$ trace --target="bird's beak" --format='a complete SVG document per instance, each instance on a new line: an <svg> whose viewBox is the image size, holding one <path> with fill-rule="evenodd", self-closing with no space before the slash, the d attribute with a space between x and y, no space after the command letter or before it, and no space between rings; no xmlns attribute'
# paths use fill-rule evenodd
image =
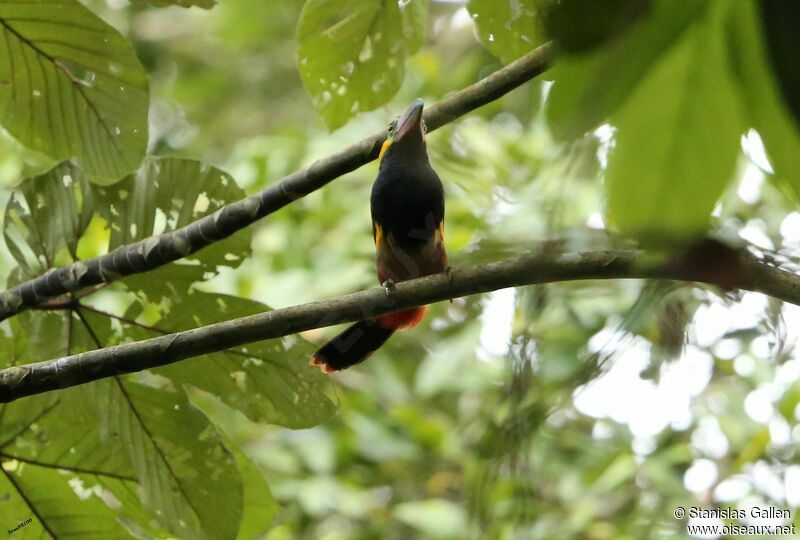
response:
<svg viewBox="0 0 800 540"><path fill-rule="evenodd" d="M410 139L417 135L424 140L424 134L422 118L423 113L424 103L422 99L419 98L414 101L404 113L397 119L395 140L399 142L406 138Z"/></svg>

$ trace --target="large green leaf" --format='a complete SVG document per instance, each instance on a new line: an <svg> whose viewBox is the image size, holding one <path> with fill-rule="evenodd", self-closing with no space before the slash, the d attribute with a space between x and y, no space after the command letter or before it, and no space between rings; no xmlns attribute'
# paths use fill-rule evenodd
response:
<svg viewBox="0 0 800 540"><path fill-rule="evenodd" d="M183 392L173 392L166 388L157 389L115 378L96 382L82 389L100 417L102 433L105 439L125 449L141 484L144 506L155 511L161 523L177 536L188 538L235 538L242 514L242 486L235 459L225 447L218 433L203 414L188 402Z"/></svg>
<svg viewBox="0 0 800 540"><path fill-rule="evenodd" d="M240 411L255 421L272 423L297 428L313 426L328 418L336 409L329 396L330 390L328 379L316 369L307 364L314 350L306 341L288 338L251 344L235 350L212 354L158 368L155 372L179 384L190 385L215 395L232 408ZM268 307L257 302L232 296L193 291L189 294L174 298L169 310L154 326L160 332L180 331L211 323L249 315L265 311ZM153 331L131 328L127 334L137 339L152 337ZM126 318L136 317L137 313L130 312Z"/></svg>
<svg viewBox="0 0 800 540"><path fill-rule="evenodd" d="M10 320L0 324L0 368L28 363L30 362L29 345L16 320Z"/></svg>
<svg viewBox="0 0 800 540"><path fill-rule="evenodd" d="M764 0L758 3L766 41L769 58L783 96L793 114L795 122L800 124L800 58L797 54L800 43L800 35L797 31L797 22L800 18L800 4L792 0Z"/></svg>
<svg viewBox="0 0 800 540"><path fill-rule="evenodd" d="M372 110L387 102L399 89L404 77L405 59L421 47L424 37L427 0L307 0L301 13L297 28L298 48L297 56L298 68L305 87L311 96L315 107L322 115L328 127L333 130L343 125L357 112Z"/></svg>
<svg viewBox="0 0 800 540"><path fill-rule="evenodd" d="M120 511L132 529L150 530L154 514L161 525L175 535L196 538L232 537L236 535L243 506L241 479L233 456L227 452L215 429L202 414L190 405L182 392L166 388L154 389L114 377L61 393L58 407L44 401L35 407L19 401L2 412L9 418L9 427L0 431L5 434L9 455L30 462L93 475L93 482L102 480L102 488L126 505ZM79 307L71 310L29 311L20 315L20 325L14 329L28 342L31 360L58 357L111 344L121 338L112 330L112 317L91 307ZM131 489L125 482L141 483L141 509L137 498L125 502ZM53 411L69 411L67 417L52 418ZM218 471L211 484L205 470ZM66 402L77 391L80 399ZM32 433L22 428L36 425ZM66 433L62 427L68 424L72 427ZM46 445L39 444L43 437L48 440Z"/></svg>
<svg viewBox="0 0 800 540"><path fill-rule="evenodd" d="M55 468L26 463L11 459L3 459L0 477L0 491L7 494L0 503L0 518L9 530L30 519L30 523L13 534L22 538L107 539L128 539L132 534L117 520L118 512L106 504L94 486L87 488L87 484L94 484L91 475L78 474L66 475Z"/></svg>
<svg viewBox="0 0 800 540"><path fill-rule="evenodd" d="M12 195L7 205L4 220L4 235L10 252L17 262L24 278L32 278L61 262L71 262L77 259L76 253L78 241L88 225L94 211L94 203L91 188L81 170L66 161L44 174L32 178L22 183L17 192Z"/></svg>
<svg viewBox="0 0 800 540"><path fill-rule="evenodd" d="M111 321L108 317L85 308L79 309L28 310L20 314L15 321L13 339L17 340L19 353L28 363L58 358L91 350L111 344L116 339L112 328Z"/></svg>
<svg viewBox="0 0 800 540"><path fill-rule="evenodd" d="M670 0L653 0L650 13L615 41L590 53L581 55L561 55L548 75L555 80L546 107L549 124L557 136L573 139L595 128L627 100L633 89L682 35L689 24L702 14L706 3L701 0L688 0L677 2Z"/></svg>
<svg viewBox="0 0 800 540"><path fill-rule="evenodd" d="M112 250L138 240L180 228L218 210L227 204L244 198L245 193L230 176L216 168L195 160L167 157L150 157L145 160L140 169L112 186L97 188L102 204L98 204L98 212L110 225L111 231L109 249ZM217 242L188 257L199 261L208 270L214 270L218 266L237 267L250 253L251 231L247 227L223 241Z"/></svg>
<svg viewBox="0 0 800 540"><path fill-rule="evenodd" d="M728 69L727 54L719 9L714 9L690 28L676 45L670 48L611 119L616 128L615 146L610 154L606 180L609 223L622 232L642 239L685 238L703 233L707 226L713 207L733 176L743 125L740 118L735 92Z"/></svg>
<svg viewBox="0 0 800 540"><path fill-rule="evenodd" d="M263 471L254 462L231 438L226 438L226 444L229 450L234 454L243 484L243 505L242 516L237 539L244 540L261 537L267 533L280 509L271 492Z"/></svg>
<svg viewBox="0 0 800 540"><path fill-rule="evenodd" d="M800 155L800 128L793 118L789 106L781 94L775 72L768 58L765 37L765 30L762 26L757 4L751 2L732 2L729 21L728 36L732 54L732 64L748 121L757 129L763 140L767 153L776 175L781 178L787 180L792 187L796 197L800 199L800 165L797 160Z"/></svg>
<svg viewBox="0 0 800 540"><path fill-rule="evenodd" d="M70 418L50 416L56 413L21 402L26 407L2 410L9 425L0 424L0 434L5 434L8 455L31 466L72 471L83 485L94 484L97 494L110 493L122 508L110 515L119 517L127 528L146 538L161 528L152 524L154 518L175 536L198 538L233 538L237 533L244 504L240 474L255 475L256 471L246 461L229 453L212 424L186 400L182 390L156 389L116 378L78 388L86 408L95 412L84 421L75 404L59 403L58 411L70 410ZM164 158L147 160L140 173L111 186L92 188L76 168L64 163L46 175L25 182L7 210L6 234L23 256L17 258L35 274L61 261L75 261L80 239L92 217L96 200L111 226L110 247L181 226L243 195L230 177L196 162ZM0 329L1 360L8 365L64 356L117 343L125 337L115 315L88 304L85 297L79 305L64 306L65 310L28 310L10 325L15 333L8 335L9 322ZM249 248L249 233L245 233L199 255L189 275L141 282L141 287L149 293L152 288L181 299L189 293L189 286L213 267L238 264ZM265 486L263 478L248 478L247 497L263 497ZM17 268L9 282L14 285L26 276ZM248 528L263 526L263 520L248 518ZM74 511L67 500L63 506L70 515ZM137 497L135 484L140 483L142 497ZM102 520L86 529L105 526ZM247 508L260 507L252 499ZM271 509L271 498L263 502ZM65 434L63 424L72 426ZM69 390L58 395L73 395ZM178 288L169 279L177 279Z"/></svg>
<svg viewBox="0 0 800 540"><path fill-rule="evenodd" d="M144 154L147 142L148 82L131 44L113 28L97 17L76 0L46 1L13 0L0 3L0 123L22 143L55 159L78 158L87 175L97 182L112 182L136 168Z"/></svg>
<svg viewBox="0 0 800 540"><path fill-rule="evenodd" d="M548 36L556 42L562 50L575 53L590 50L618 38L630 29L634 22L646 14L651 6L651 0L536 0L540 7L543 27Z"/></svg>
<svg viewBox="0 0 800 540"><path fill-rule="evenodd" d="M39 395L28 401L18 401L3 405L3 416L0 431L4 435L0 439L0 453L7 458L15 458L25 462L35 462L47 466L131 480L135 481L135 473L128 455L112 444L105 444L102 439L93 405L85 400L85 393L75 389L69 389L57 394ZM69 424L70 430L64 430L64 424ZM45 440L48 444L36 444ZM18 422L21 417L25 422Z"/></svg>
<svg viewBox="0 0 800 540"><path fill-rule="evenodd" d="M4 462L14 464L13 472L21 498L38 485L25 485L26 480L55 486L51 500L28 500L28 507L34 515L41 516L41 524L51 530L59 530L62 520L68 520L76 530L93 531L101 527L108 531L116 531L116 536L127 537L118 530L120 524L141 537L164 537L166 532L154 525L153 515L145 511L137 494L138 484L127 450L116 441L103 440L92 404L85 401L83 391L71 388L58 394L42 395L3 405L0 417L0 457ZM47 511L50 506L59 506L61 510L57 515ZM87 505L75 504L75 494L82 500L89 500ZM59 487L62 481L70 486L71 490L64 490ZM59 473L55 477L47 475L47 471ZM106 507L98 506L98 500Z"/></svg>
<svg viewBox="0 0 800 540"><path fill-rule="evenodd" d="M4 221L4 234L9 250L21 269L17 281L38 276L51 268L78 261L78 244L96 212L105 219L110 229L109 250L155 235L174 230L215 212L229 203L243 198L245 194L232 178L218 169L194 160L163 157L146 159L139 171L110 186L92 187L79 167L66 161L46 173L25 180L7 203ZM236 267L250 254L251 233L248 228L188 256L202 264L192 276L202 277L205 271L213 271L219 266ZM145 277L142 285L164 286Z"/></svg>
<svg viewBox="0 0 800 540"><path fill-rule="evenodd" d="M261 537L268 531L273 520L280 509L272 494L263 473L258 466L233 438L230 411L208 393L193 390L189 395L191 403L200 409L215 425L219 426L220 433L226 446L236 459L243 485L244 504L241 524L238 533L238 540L247 540Z"/></svg>
<svg viewBox="0 0 800 540"><path fill-rule="evenodd" d="M475 22L477 32L481 40L490 52L505 62L511 62L543 43L544 39L540 21L538 15L537 0L469 0L467 8Z"/></svg>
<svg viewBox="0 0 800 540"><path fill-rule="evenodd" d="M28 348L28 353L32 361L49 360L98 348L98 342L103 345L107 344L112 335L111 322L107 317L84 309L79 312L74 310L62 309L58 310L29 310L19 314L20 328L16 333L24 335Z"/></svg>

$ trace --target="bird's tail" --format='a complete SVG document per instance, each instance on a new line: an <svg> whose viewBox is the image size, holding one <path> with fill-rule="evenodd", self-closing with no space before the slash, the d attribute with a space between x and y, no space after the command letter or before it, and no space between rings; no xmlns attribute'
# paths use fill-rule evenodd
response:
<svg viewBox="0 0 800 540"><path fill-rule="evenodd" d="M312 357L310 364L320 366L323 371L328 373L345 369L364 361L387 341L396 330L419 324L428 308L421 307L382 315L377 318L358 322L346 329L324 345Z"/></svg>
<svg viewBox="0 0 800 540"><path fill-rule="evenodd" d="M313 355L311 364L320 366L323 371L327 373L342 370L364 361L375 351L383 345L394 332L394 328L387 328L383 326L375 319L361 321L349 327L328 342Z"/></svg>

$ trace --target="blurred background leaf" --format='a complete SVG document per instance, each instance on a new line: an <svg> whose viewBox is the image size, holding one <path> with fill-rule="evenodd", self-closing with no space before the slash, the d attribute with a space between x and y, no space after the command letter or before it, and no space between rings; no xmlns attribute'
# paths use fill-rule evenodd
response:
<svg viewBox="0 0 800 540"><path fill-rule="evenodd" d="M643 18L651 8L652 0L539 0L537 5L544 29L548 37L554 40L562 49L571 53L579 53L588 51L618 38L622 35L639 19Z"/></svg>
<svg viewBox="0 0 800 540"><path fill-rule="evenodd" d="M627 235L643 239L690 238L702 235L706 229L714 206L731 180L744 127L739 117L739 108L727 66L720 11L710 7L704 19L698 20L650 71L611 119L615 129L615 147L610 151L606 181L609 223Z"/></svg>
<svg viewBox="0 0 800 540"><path fill-rule="evenodd" d="M694 0L676 3L669 0L653 0L651 9L647 17L640 21L635 21L619 39L593 51L589 50L577 55L564 55L556 64L550 75L555 82L547 109L549 123L555 134L565 138L576 138L597 127L625 101L642 78L665 52L679 39L690 24L697 18L702 17L708 3Z"/></svg>
<svg viewBox="0 0 800 540"><path fill-rule="evenodd" d="M760 14L756 5L747 3L730 10L730 25L728 29L728 41L733 52L732 61L733 71L736 76L748 119L763 139L769 159L769 167L773 169L778 180L787 183L796 200L800 200L800 174L795 157L800 149L800 127L796 113L793 117L788 99L792 99L792 90L781 86L781 74L774 69L778 66L784 66L792 60L781 60L778 65L770 62L792 55L785 49L790 46L791 37L785 34L782 23L777 20L781 17L779 6L795 9L783 3L769 2L769 7L764 7ZM770 32L769 25L776 27L774 32ZM765 19L767 13L773 14L769 20Z"/></svg>
<svg viewBox="0 0 800 540"><path fill-rule="evenodd" d="M187 8L196 6L205 9L210 9L216 5L216 0L132 0L132 3L137 4L150 4L159 7L178 6Z"/></svg>

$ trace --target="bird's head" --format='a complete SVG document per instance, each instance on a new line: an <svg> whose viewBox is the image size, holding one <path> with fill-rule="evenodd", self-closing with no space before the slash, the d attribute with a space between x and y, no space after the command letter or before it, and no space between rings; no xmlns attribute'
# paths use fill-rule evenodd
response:
<svg viewBox="0 0 800 540"><path fill-rule="evenodd" d="M423 100L418 98L410 105L406 111L390 123L387 134L387 138L383 144L380 153L380 159L392 155L413 155L419 153L427 156L425 149L425 136L426 130L423 118L423 112L424 104Z"/></svg>

